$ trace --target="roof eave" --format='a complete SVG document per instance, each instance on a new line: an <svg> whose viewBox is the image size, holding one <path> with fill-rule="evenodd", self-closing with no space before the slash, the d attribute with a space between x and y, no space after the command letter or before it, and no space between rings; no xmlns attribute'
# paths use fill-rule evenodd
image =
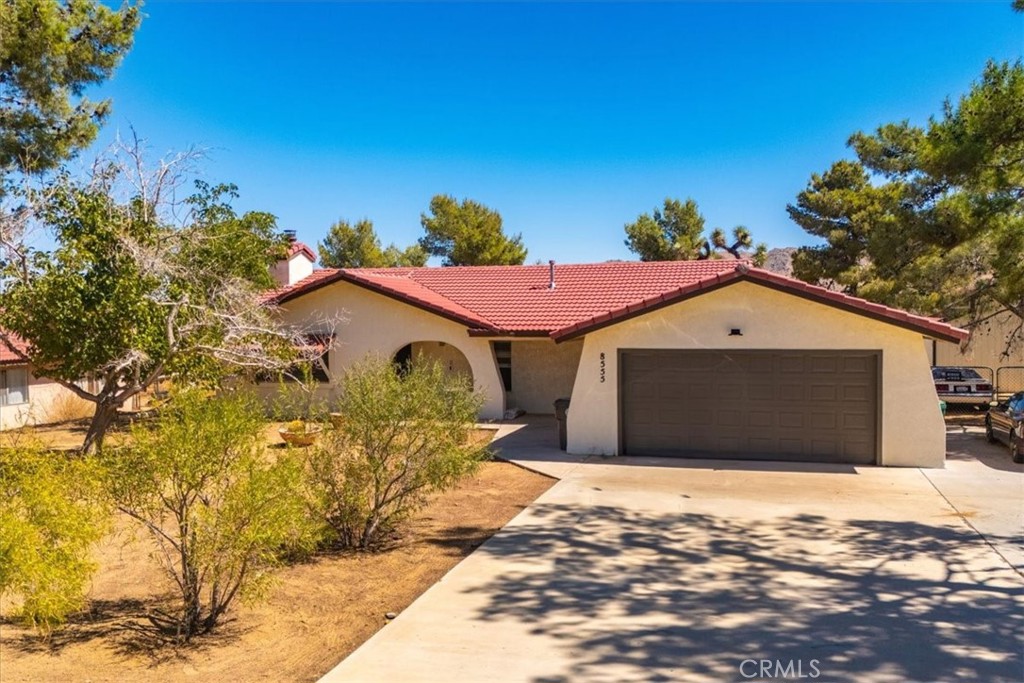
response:
<svg viewBox="0 0 1024 683"><path fill-rule="evenodd" d="M552 330L493 330L478 328L469 328L468 333L470 337L520 338L550 338Z"/></svg>
<svg viewBox="0 0 1024 683"><path fill-rule="evenodd" d="M322 278L314 283L305 287L299 287L278 297L272 298L270 302L278 305L336 282L343 281L449 320L466 326L472 330L490 334L500 333L496 328L487 328L483 321L472 319L450 312L373 282L356 277L348 273L344 269L340 269L331 275Z"/></svg>
<svg viewBox="0 0 1024 683"><path fill-rule="evenodd" d="M556 343L572 340L598 330L660 309L741 281L749 282L852 313L916 332L930 338L959 344L969 337L968 331L943 323L925 324L917 321L916 317L901 311L897 315L871 310L874 306L868 302L858 305L821 295L814 286L785 279L776 280L746 268L738 268L734 271L722 273L662 295L561 328L549 334Z"/></svg>

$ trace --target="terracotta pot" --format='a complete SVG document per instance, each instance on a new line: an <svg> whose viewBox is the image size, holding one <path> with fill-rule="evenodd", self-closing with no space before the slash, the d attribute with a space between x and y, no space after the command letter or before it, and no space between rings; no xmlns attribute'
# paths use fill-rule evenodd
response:
<svg viewBox="0 0 1024 683"><path fill-rule="evenodd" d="M307 426L305 432L292 432L287 430L287 428L280 428L278 432L283 441L289 444L297 446L311 446L316 440L322 429L317 426Z"/></svg>

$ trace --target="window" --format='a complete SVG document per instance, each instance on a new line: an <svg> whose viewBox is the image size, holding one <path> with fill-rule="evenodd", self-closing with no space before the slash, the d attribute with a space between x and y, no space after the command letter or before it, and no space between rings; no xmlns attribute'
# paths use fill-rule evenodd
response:
<svg viewBox="0 0 1024 683"><path fill-rule="evenodd" d="M28 373L27 368L12 368L0 370L0 406L10 406L28 403Z"/></svg>
<svg viewBox="0 0 1024 683"><path fill-rule="evenodd" d="M512 391L512 361L511 342L493 342L494 354L505 392Z"/></svg>

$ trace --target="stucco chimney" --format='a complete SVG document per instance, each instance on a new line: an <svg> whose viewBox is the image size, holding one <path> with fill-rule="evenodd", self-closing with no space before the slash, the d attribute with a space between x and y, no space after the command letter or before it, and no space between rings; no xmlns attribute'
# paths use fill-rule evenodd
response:
<svg viewBox="0 0 1024 683"><path fill-rule="evenodd" d="M294 230L283 231L290 244L285 256L274 264L271 269L271 274L278 286L289 286L312 274L316 260L315 254L307 245L298 241Z"/></svg>

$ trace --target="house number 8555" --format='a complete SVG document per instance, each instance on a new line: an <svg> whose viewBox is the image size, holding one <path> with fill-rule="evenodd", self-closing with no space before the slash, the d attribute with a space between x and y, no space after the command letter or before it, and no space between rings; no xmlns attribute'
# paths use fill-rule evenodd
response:
<svg viewBox="0 0 1024 683"><path fill-rule="evenodd" d="M606 357L604 352L599 353L600 369L599 381L603 384L606 380Z"/></svg>

